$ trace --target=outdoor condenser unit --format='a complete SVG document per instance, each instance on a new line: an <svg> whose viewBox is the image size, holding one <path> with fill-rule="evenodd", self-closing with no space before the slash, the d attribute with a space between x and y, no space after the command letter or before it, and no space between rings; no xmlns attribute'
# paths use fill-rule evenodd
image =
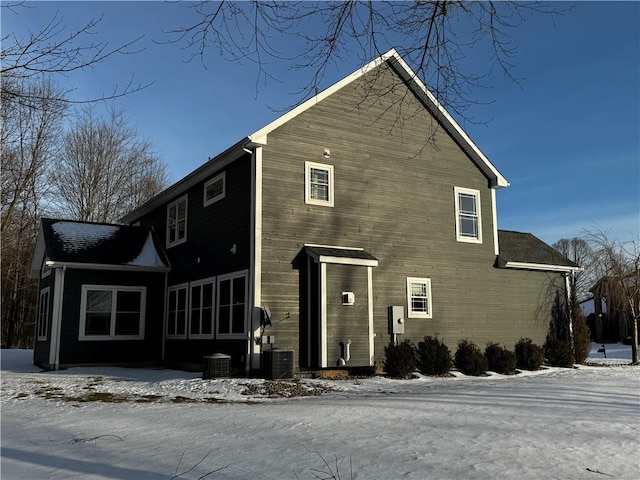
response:
<svg viewBox="0 0 640 480"><path fill-rule="evenodd" d="M203 379L211 379L215 378L228 377L230 373L230 363L231 357L228 355L220 353L206 356L203 357Z"/></svg>
<svg viewBox="0 0 640 480"><path fill-rule="evenodd" d="M270 380L285 379L290 379L294 377L293 364L294 351L291 349L273 349L269 350L265 350L263 354L263 365L265 378Z"/></svg>

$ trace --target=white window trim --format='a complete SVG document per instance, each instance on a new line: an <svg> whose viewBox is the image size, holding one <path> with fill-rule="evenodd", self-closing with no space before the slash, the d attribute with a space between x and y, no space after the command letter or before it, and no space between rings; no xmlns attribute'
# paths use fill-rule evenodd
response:
<svg viewBox="0 0 640 480"><path fill-rule="evenodd" d="M334 178L334 166L332 165L318 163L306 161L305 164L305 203L315 205L334 207L334 193L335 189ZM313 168L327 170L329 178L329 197L328 201L311 198L311 169Z"/></svg>
<svg viewBox="0 0 640 480"><path fill-rule="evenodd" d="M226 172L222 172L222 173L205 182L203 192L203 203L204 207L211 205L225 198L226 194ZM221 194L211 199L207 200L207 187L212 184L218 182L216 181L222 180L222 186L223 186Z"/></svg>
<svg viewBox="0 0 640 480"><path fill-rule="evenodd" d="M190 289L188 283L183 283L170 286L167 290L167 326L166 339L186 339L187 335L190 325ZM185 303L186 301L185 310L186 308L185 317L185 334L169 334L169 323L175 320L169 317L169 307L170 303L169 298L170 292L180 290L185 288Z"/></svg>
<svg viewBox="0 0 640 480"><path fill-rule="evenodd" d="M44 260L42 265L41 272L41 278L44 278L50 275L51 273L52 268L47 264L46 260Z"/></svg>
<svg viewBox="0 0 640 480"><path fill-rule="evenodd" d="M146 287L142 286L90 285L82 285L79 336L79 341L130 340L144 340L146 299ZM117 295L112 295L112 301L110 325L110 335L85 335L86 320L87 292L90 290L108 291L115 292L127 291L130 292L140 292L141 296L139 332L138 335L115 335L115 322Z"/></svg>
<svg viewBox="0 0 640 480"><path fill-rule="evenodd" d="M167 205L166 218L166 247L168 248L187 242L188 215L188 195L183 195L183 196L175 200ZM180 239L170 242L170 229L169 220L170 216L169 213L171 208L178 205L181 201L185 203L185 230L184 237ZM176 238L177 236L177 228L176 230ZM176 220L177 222L177 215Z"/></svg>
<svg viewBox="0 0 640 480"><path fill-rule="evenodd" d="M431 319L433 315L432 304L431 278L411 277L407 277L407 306L408 318L416 318ZM417 312L412 310L412 293L411 285L414 283L421 283L426 284L427 288L427 306L428 312Z"/></svg>
<svg viewBox="0 0 640 480"><path fill-rule="evenodd" d="M248 270L241 270L243 271L234 272L218 276L216 284L216 337L222 339L244 339L247 337L248 303ZM239 277L244 277L245 287L245 300L244 304L245 308L243 313L244 317L244 325L242 333L221 333L220 330L219 316L220 302L220 282L227 280L232 280ZM231 326L233 321L231 317ZM230 285L234 285L232 281Z"/></svg>
<svg viewBox="0 0 640 480"><path fill-rule="evenodd" d="M456 239L458 242L482 244L482 226L481 203L480 190L471 189L460 187L454 187L455 218L455 223ZM460 227L460 220L459 197L460 194L474 195L476 199L477 231L478 233L477 237L470 237L461 234Z"/></svg>
<svg viewBox="0 0 640 480"><path fill-rule="evenodd" d="M188 298L188 312L189 312L187 320L188 324L186 330L188 338L199 339L210 339L215 337L216 326L217 308L216 297L217 299L217 283L215 276L189 283ZM212 283L212 317L211 334L191 334L191 323L192 307L193 303L192 298L192 288L200 286ZM201 321L202 323L202 316Z"/></svg>
<svg viewBox="0 0 640 480"><path fill-rule="evenodd" d="M40 291L37 319L36 329L37 341L46 341L48 337L48 325L50 304L51 300L50 287L46 287ZM47 301L43 312L43 296L47 293ZM39 334L44 330L44 335Z"/></svg>

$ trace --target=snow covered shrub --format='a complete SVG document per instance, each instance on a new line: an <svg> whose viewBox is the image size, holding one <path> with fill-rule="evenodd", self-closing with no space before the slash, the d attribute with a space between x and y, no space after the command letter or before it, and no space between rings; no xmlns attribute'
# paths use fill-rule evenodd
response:
<svg viewBox="0 0 640 480"><path fill-rule="evenodd" d="M435 376L448 374L452 367L452 360L451 353L449 349L442 340L438 339L437 337L425 336L423 340L418 343L416 349L416 358L418 370L423 374Z"/></svg>
<svg viewBox="0 0 640 480"><path fill-rule="evenodd" d="M465 375L480 376L485 374L487 370L487 360L480 349L474 342L465 339L458 341L458 347L455 356L454 364L459 371Z"/></svg>
<svg viewBox="0 0 640 480"><path fill-rule="evenodd" d="M515 345L516 362L517 368L525 370L539 370L544 361L544 352L542 348L534 343L530 338L521 338Z"/></svg>
<svg viewBox="0 0 640 480"><path fill-rule="evenodd" d="M396 344L391 343L385 347L385 370L389 376L397 378L409 378L415 370L416 366L416 361L414 352L414 348L409 341L407 341Z"/></svg>
<svg viewBox="0 0 640 480"><path fill-rule="evenodd" d="M547 363L552 366L563 367L572 367L574 363L574 356L569 343L556 340L550 340L545 343L544 350Z"/></svg>
<svg viewBox="0 0 640 480"><path fill-rule="evenodd" d="M488 343L485 351L485 355L488 365L488 369L500 374L511 375L515 373L516 365L516 358L515 353L507 349L507 348L496 343Z"/></svg>

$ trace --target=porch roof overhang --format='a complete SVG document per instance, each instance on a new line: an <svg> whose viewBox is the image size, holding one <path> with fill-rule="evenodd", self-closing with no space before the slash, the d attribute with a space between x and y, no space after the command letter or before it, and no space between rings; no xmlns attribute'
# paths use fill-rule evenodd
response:
<svg viewBox="0 0 640 480"><path fill-rule="evenodd" d="M361 266L374 267L378 267L378 260L372 255L361 248L328 246L320 245L311 245L305 244L304 248L307 254L317 263L322 263L339 264Z"/></svg>

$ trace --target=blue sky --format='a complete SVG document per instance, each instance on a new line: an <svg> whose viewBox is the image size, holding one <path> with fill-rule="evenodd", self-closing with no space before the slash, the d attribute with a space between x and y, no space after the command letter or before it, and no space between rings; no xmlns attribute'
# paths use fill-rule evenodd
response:
<svg viewBox="0 0 640 480"><path fill-rule="evenodd" d="M584 229L603 228L614 238L627 241L640 235L640 2L583 2L554 5L574 8L564 15L534 15L512 33L512 42L518 49L514 73L525 80L516 86L497 73L485 79L486 89L473 91L480 103L471 107L466 115L486 122L477 125L459 120L464 129L512 185L498 192L498 220L500 228L531 232L549 243L582 234ZM176 181L237 141L272 121L300 98L296 94L310 79L311 71L288 71L286 65L271 61L268 68L277 73L278 81L260 79L255 64L225 61L211 48L206 55L206 68L198 61L186 62L190 55L177 44L157 44L168 38L163 32L189 23L195 17L186 4L157 2L29 2L15 14L2 9L2 35L12 32L23 38L28 30L38 31L57 11L70 30L80 28L93 17L104 16L91 39L118 45L144 35L137 45L140 53L110 58L105 64L57 80L75 89L72 96L79 99L97 97L127 83L133 75L136 83L154 83L139 93L115 102L115 107L124 108L143 136L152 141L157 153L167 162L172 179ZM362 66L363 61L355 55L335 63L320 86L326 87ZM488 57L466 58L465 62L484 71Z"/></svg>

